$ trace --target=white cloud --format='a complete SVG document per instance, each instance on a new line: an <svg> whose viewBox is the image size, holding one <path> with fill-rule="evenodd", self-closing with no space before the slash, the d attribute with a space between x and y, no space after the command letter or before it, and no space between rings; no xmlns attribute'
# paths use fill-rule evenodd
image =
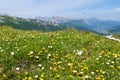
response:
<svg viewBox="0 0 120 80"><path fill-rule="evenodd" d="M114 9L98 9L100 10L96 9L92 9L86 10L85 14L84 11L84 10L79 12L75 12L77 16L79 16L83 18L91 18L92 16L92 18L96 17L100 19L104 19L109 20L109 19L116 20L120 20L120 11L117 10L113 8Z"/></svg>
<svg viewBox="0 0 120 80"><path fill-rule="evenodd" d="M97 17L103 19L112 19L110 18L115 19L120 18L120 9L119 7L111 9L93 9L95 8L91 9L84 9L89 5L95 4L98 3L106 1L104 0L0 0L0 13L7 13L11 15L27 17L44 16L66 16L81 17L88 18L93 17ZM74 10L77 9L79 10Z"/></svg>
<svg viewBox="0 0 120 80"><path fill-rule="evenodd" d="M114 10L120 12L120 7L118 8L114 8Z"/></svg>
<svg viewBox="0 0 120 80"><path fill-rule="evenodd" d="M64 11L71 10L78 7L82 7L87 5L88 4L94 3L102 0L74 0L76 1L72 0L40 0L42 1L36 0L37 1L33 0L11 0L13 1L9 0L6 0L2 1L0 0L0 8L0 12L4 12L9 14L9 13L14 15L14 14L23 16L32 15L32 16L34 15L38 16L42 15L41 16L45 15L45 16L49 15L47 16L58 15L56 14L61 15L63 13L64 15Z"/></svg>

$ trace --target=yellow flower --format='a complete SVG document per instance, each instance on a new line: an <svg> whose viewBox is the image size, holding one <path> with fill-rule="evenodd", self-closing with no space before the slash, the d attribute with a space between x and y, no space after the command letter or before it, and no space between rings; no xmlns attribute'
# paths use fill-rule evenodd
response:
<svg viewBox="0 0 120 80"><path fill-rule="evenodd" d="M114 66L112 65L109 67L114 68Z"/></svg>
<svg viewBox="0 0 120 80"><path fill-rule="evenodd" d="M62 63L62 61L58 61L57 63L58 65Z"/></svg>
<svg viewBox="0 0 120 80"><path fill-rule="evenodd" d="M23 73L26 75L28 75L28 72Z"/></svg>
<svg viewBox="0 0 120 80"><path fill-rule="evenodd" d="M70 78L74 78L74 76L73 75L69 75Z"/></svg>
<svg viewBox="0 0 120 80"><path fill-rule="evenodd" d="M120 66L117 66L118 69L120 69Z"/></svg>
<svg viewBox="0 0 120 80"><path fill-rule="evenodd" d="M72 63L68 63L68 66L72 66L74 64Z"/></svg>
<svg viewBox="0 0 120 80"><path fill-rule="evenodd" d="M84 66L86 67L83 67L83 69L88 70L88 66Z"/></svg>
<svg viewBox="0 0 120 80"><path fill-rule="evenodd" d="M58 70L55 68L53 68L52 71L55 72Z"/></svg>
<svg viewBox="0 0 120 80"><path fill-rule="evenodd" d="M8 76L5 74L3 74L3 78L6 78Z"/></svg>
<svg viewBox="0 0 120 80"><path fill-rule="evenodd" d="M44 76L44 74L41 74L42 79Z"/></svg>
<svg viewBox="0 0 120 80"><path fill-rule="evenodd" d="M59 78L60 78L60 75L58 74L54 77Z"/></svg>
<svg viewBox="0 0 120 80"><path fill-rule="evenodd" d="M44 80L44 79L40 77L39 80Z"/></svg>
<svg viewBox="0 0 120 80"><path fill-rule="evenodd" d="M106 80L104 78L98 77L97 76L96 80Z"/></svg>
<svg viewBox="0 0 120 80"><path fill-rule="evenodd" d="M32 77L28 77L28 80L33 80L33 78Z"/></svg>
<svg viewBox="0 0 120 80"><path fill-rule="evenodd" d="M35 38L34 34L33 36L32 34L32 38Z"/></svg>
<svg viewBox="0 0 120 80"><path fill-rule="evenodd" d="M21 80L27 80L27 77L26 77Z"/></svg>

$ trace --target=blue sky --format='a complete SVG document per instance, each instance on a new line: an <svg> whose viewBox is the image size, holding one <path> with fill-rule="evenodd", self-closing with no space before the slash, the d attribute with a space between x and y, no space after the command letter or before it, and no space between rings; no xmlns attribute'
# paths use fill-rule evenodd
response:
<svg viewBox="0 0 120 80"><path fill-rule="evenodd" d="M75 17L82 18L96 18L94 17L101 19L107 19L120 20L120 0L0 0L0 13L6 13L12 16L15 16L28 18L40 16L44 17L46 16L48 17L53 16L70 17L77 18Z"/></svg>

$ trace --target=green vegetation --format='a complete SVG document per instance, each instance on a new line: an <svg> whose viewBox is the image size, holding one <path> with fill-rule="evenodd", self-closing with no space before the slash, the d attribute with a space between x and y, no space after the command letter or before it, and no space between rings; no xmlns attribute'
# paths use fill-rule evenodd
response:
<svg viewBox="0 0 120 80"><path fill-rule="evenodd" d="M72 28L60 31L52 32L44 32L32 30L33 31L25 30L21 30L13 29L12 27L4 26L5 27L0 27L0 80L119 80L120 78L120 43L117 42L112 40L106 39L106 38L90 32L86 31L80 31L73 29Z"/></svg>
<svg viewBox="0 0 120 80"><path fill-rule="evenodd" d="M0 26L4 26L5 25L11 26L16 29L27 30L36 30L49 31L53 31L65 29L65 27L59 24L50 22L47 22L35 19L26 19L17 17L5 16L7 15L3 16L0 16Z"/></svg>

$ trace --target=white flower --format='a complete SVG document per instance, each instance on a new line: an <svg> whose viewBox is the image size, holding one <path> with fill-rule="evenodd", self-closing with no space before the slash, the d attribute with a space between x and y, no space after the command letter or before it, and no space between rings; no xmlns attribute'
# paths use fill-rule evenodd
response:
<svg viewBox="0 0 120 80"><path fill-rule="evenodd" d="M90 77L88 76L87 74L85 77L86 79Z"/></svg>
<svg viewBox="0 0 120 80"><path fill-rule="evenodd" d="M30 51L30 54L33 54L33 51Z"/></svg>
<svg viewBox="0 0 120 80"><path fill-rule="evenodd" d="M96 74L93 72L91 72L91 74Z"/></svg>
<svg viewBox="0 0 120 80"><path fill-rule="evenodd" d="M48 48L53 48L53 46L48 46Z"/></svg>
<svg viewBox="0 0 120 80"><path fill-rule="evenodd" d="M52 70L52 67L50 67L50 70Z"/></svg>
<svg viewBox="0 0 120 80"><path fill-rule="evenodd" d="M68 63L68 66L72 66L74 64L72 63Z"/></svg>
<svg viewBox="0 0 120 80"><path fill-rule="evenodd" d="M77 71L75 70L71 71L74 73L77 73Z"/></svg>
<svg viewBox="0 0 120 80"><path fill-rule="evenodd" d="M19 71L21 69L18 67L16 67L16 70Z"/></svg>
<svg viewBox="0 0 120 80"><path fill-rule="evenodd" d="M14 55L14 52L10 52L11 55Z"/></svg>
<svg viewBox="0 0 120 80"><path fill-rule="evenodd" d="M40 67L43 65L39 64L37 65Z"/></svg>
<svg viewBox="0 0 120 80"><path fill-rule="evenodd" d="M51 55L52 54L48 54L47 59L49 59Z"/></svg>
<svg viewBox="0 0 120 80"><path fill-rule="evenodd" d="M110 63L109 62L105 63L109 65Z"/></svg>
<svg viewBox="0 0 120 80"><path fill-rule="evenodd" d="M35 78L38 78L38 75L35 75Z"/></svg>
<svg viewBox="0 0 120 80"><path fill-rule="evenodd" d="M42 70L44 70L44 67L42 67Z"/></svg>
<svg viewBox="0 0 120 80"><path fill-rule="evenodd" d="M38 59L39 57L40 56L36 56L34 57Z"/></svg>
<svg viewBox="0 0 120 80"><path fill-rule="evenodd" d="M80 51L76 54L81 55L82 55L83 51Z"/></svg>
<svg viewBox="0 0 120 80"><path fill-rule="evenodd" d="M114 61L110 62L113 64L114 64Z"/></svg>
<svg viewBox="0 0 120 80"><path fill-rule="evenodd" d="M102 74L105 74L107 72L103 71Z"/></svg>
<svg viewBox="0 0 120 80"><path fill-rule="evenodd" d="M0 52L3 52L3 49L1 49Z"/></svg>
<svg viewBox="0 0 120 80"><path fill-rule="evenodd" d="M83 74L83 72L80 72L80 74Z"/></svg>
<svg viewBox="0 0 120 80"><path fill-rule="evenodd" d="M102 56L99 56L100 59Z"/></svg>
<svg viewBox="0 0 120 80"><path fill-rule="evenodd" d="M96 60L99 60L99 58L96 58Z"/></svg>
<svg viewBox="0 0 120 80"><path fill-rule="evenodd" d="M50 55L52 54L48 54L48 57L52 56Z"/></svg>

